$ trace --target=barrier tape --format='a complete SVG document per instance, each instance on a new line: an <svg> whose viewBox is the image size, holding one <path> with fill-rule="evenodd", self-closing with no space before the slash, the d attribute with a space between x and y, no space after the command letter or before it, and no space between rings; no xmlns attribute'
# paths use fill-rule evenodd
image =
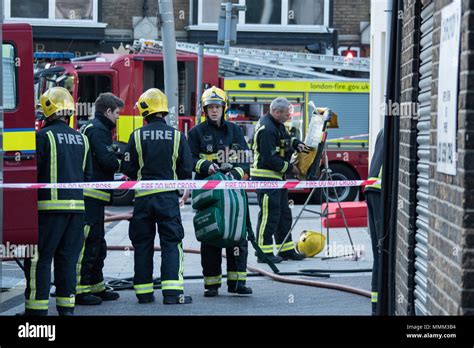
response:
<svg viewBox="0 0 474 348"><path fill-rule="evenodd" d="M94 189L149 190L163 189L190 190L200 189L201 190L226 189L246 189L250 190L257 189L305 189L335 187L349 187L370 185L381 182L377 180L357 180L335 181L299 181L295 180L285 181L236 181L198 180L180 180L176 181L168 180L156 180L152 181L125 181L65 183L0 183L0 187L8 189L85 189L89 188Z"/></svg>
<svg viewBox="0 0 474 348"><path fill-rule="evenodd" d="M335 142L341 140L358 139L358 138L367 137L370 135L368 134L358 134L360 135L349 136L333 139L326 140L329 142Z"/></svg>

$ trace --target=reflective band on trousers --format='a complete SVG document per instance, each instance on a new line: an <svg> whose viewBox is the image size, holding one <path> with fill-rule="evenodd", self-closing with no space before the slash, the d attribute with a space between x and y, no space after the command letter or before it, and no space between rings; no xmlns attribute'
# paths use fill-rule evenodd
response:
<svg viewBox="0 0 474 348"><path fill-rule="evenodd" d="M281 252L292 250L295 248L294 242L292 241L285 243L280 251ZM276 245L276 248L279 249L280 249L281 245L280 243L280 245Z"/></svg>
<svg viewBox="0 0 474 348"><path fill-rule="evenodd" d="M99 191L101 190L91 189L84 189L84 196L96 199L107 202L111 201L110 200L111 194L107 192Z"/></svg>
<svg viewBox="0 0 474 348"><path fill-rule="evenodd" d="M167 280L165 281L161 281L161 289L164 290L182 290L184 289L183 284L183 282L179 280Z"/></svg>
<svg viewBox="0 0 474 348"><path fill-rule="evenodd" d="M204 277L204 284L207 285L214 285L221 284L221 281L222 277L220 274L219 276L209 277Z"/></svg>
<svg viewBox="0 0 474 348"><path fill-rule="evenodd" d="M38 201L38 210L49 210L47 211L54 210L84 210L84 201L82 200L74 200L70 199L72 200L48 200Z"/></svg>
<svg viewBox="0 0 474 348"><path fill-rule="evenodd" d="M371 302L373 303L377 303L378 301L378 292L371 292Z"/></svg>
<svg viewBox="0 0 474 348"><path fill-rule="evenodd" d="M146 284L142 284L134 285L134 289L136 294L142 294L151 293L155 290L153 288L154 284L152 283L148 283Z"/></svg>
<svg viewBox="0 0 474 348"><path fill-rule="evenodd" d="M87 293L85 292L90 292L90 286L88 285L81 285L81 277L82 265L85 248L86 242L88 238L90 231L90 225L85 225L84 228L84 240L83 244L76 267L76 294Z"/></svg>
<svg viewBox="0 0 474 348"><path fill-rule="evenodd" d="M264 234L266 227L267 224L269 211L268 210L268 204L269 196L265 193L262 200L262 219L260 225L260 227L258 233L258 244L264 253L273 252L273 245L267 246L264 245ZM269 251L270 247L272 249Z"/></svg>
<svg viewBox="0 0 474 348"><path fill-rule="evenodd" d="M104 281L101 281L100 283L94 284L90 286L92 294L93 293L97 293L106 290L106 289Z"/></svg>
<svg viewBox="0 0 474 348"><path fill-rule="evenodd" d="M27 309L38 310L48 310L49 304L49 300L26 300L26 302L25 306Z"/></svg>
<svg viewBox="0 0 474 348"><path fill-rule="evenodd" d="M56 305L60 307L74 307L75 305L75 300L74 296L70 296L72 297L56 297Z"/></svg>
<svg viewBox="0 0 474 348"><path fill-rule="evenodd" d="M241 280L243 281L247 279L246 278L247 273L245 272L228 272L227 275L227 279L230 280L236 281Z"/></svg>
<svg viewBox="0 0 474 348"><path fill-rule="evenodd" d="M250 171L250 175L253 177L274 178L277 179L283 179L283 174L275 171L265 169L261 169L251 168Z"/></svg>

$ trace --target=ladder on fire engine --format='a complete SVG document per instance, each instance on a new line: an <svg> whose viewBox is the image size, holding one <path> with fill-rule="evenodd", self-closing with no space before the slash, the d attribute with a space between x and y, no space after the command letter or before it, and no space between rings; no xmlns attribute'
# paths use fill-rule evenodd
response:
<svg viewBox="0 0 474 348"><path fill-rule="evenodd" d="M329 79L337 77L332 74L314 71L313 68L365 72L370 72L370 60L367 58L353 58L349 60L341 56L334 56L317 54L258 49L235 47L230 48L229 55L225 55L223 47L206 45L204 48L204 53L217 56L219 57L219 70L227 76L244 75L250 75L263 77L284 78L320 78ZM162 50L162 41L141 39L135 41L132 48L135 52L146 53L160 53ZM180 51L197 54L199 49L199 45L190 43L180 42L176 42L176 49ZM338 80L354 80L351 78L345 78L337 75Z"/></svg>

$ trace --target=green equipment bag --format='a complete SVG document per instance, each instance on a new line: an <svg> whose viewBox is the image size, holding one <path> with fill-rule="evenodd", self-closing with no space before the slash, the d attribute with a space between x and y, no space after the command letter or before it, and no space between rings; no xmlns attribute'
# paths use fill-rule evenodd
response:
<svg viewBox="0 0 474 348"><path fill-rule="evenodd" d="M248 204L247 197L244 190L218 190L193 190L192 195L193 202L192 207L198 210L193 220L197 240L218 247L225 248L235 246L247 238L247 210ZM221 173L216 173L205 180L233 180Z"/></svg>

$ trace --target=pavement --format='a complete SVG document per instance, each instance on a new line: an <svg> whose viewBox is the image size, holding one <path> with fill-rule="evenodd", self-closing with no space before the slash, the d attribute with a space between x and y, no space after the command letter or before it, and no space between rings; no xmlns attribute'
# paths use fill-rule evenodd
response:
<svg viewBox="0 0 474 348"><path fill-rule="evenodd" d="M203 280L194 278L202 275L199 254L186 253L184 270L185 282L185 293L193 297L193 304L178 306L166 306L162 304L161 292L155 289L156 303L143 305L138 304L133 290L122 290L118 301L104 303L100 306L76 306L75 315L250 315L370 315L371 307L369 298L343 291L278 282L263 276L249 276L247 283L253 290L253 295L247 297L228 294L224 281L219 296L215 298L203 298ZM352 249L347 232L344 228L334 228L329 231L330 256L340 256L330 259L323 259L328 255L326 249L314 257L300 261L285 261L276 265L281 272L297 272L303 269L323 270L330 277L313 277L297 275L288 278L339 284L370 291L371 271L373 258L367 228L350 228L349 232L358 256L357 260L352 256L343 256L351 253ZM2 278L1 287L6 290L0 293L0 315L13 315L23 310L23 293L25 285L22 272L14 262L4 262L2 266ZM107 281L119 278L133 277L133 251L109 251L105 262L104 275ZM128 221L106 223L106 238L108 246L131 246L128 236ZM192 220L194 213L190 205L186 204L181 210L185 236L183 243L185 249L199 249L200 244L195 238ZM292 234L295 242L302 230L313 230L327 232L321 228L321 220L316 214L304 212ZM255 230L259 209L256 199L249 200L252 225ZM249 253L248 264L270 271L269 265L256 263L253 247L249 243ZM159 278L160 252L155 252L154 276ZM106 207L109 212L120 213L131 211L132 207ZM298 214L303 205L295 205L292 209L294 219ZM55 302L52 298L50 304L50 314L56 315ZM319 211L320 205L311 205L309 209ZM353 270L339 274L338 270ZM159 245L158 234L154 244ZM225 274L225 259L222 266ZM185 279L190 276L194 279Z"/></svg>

